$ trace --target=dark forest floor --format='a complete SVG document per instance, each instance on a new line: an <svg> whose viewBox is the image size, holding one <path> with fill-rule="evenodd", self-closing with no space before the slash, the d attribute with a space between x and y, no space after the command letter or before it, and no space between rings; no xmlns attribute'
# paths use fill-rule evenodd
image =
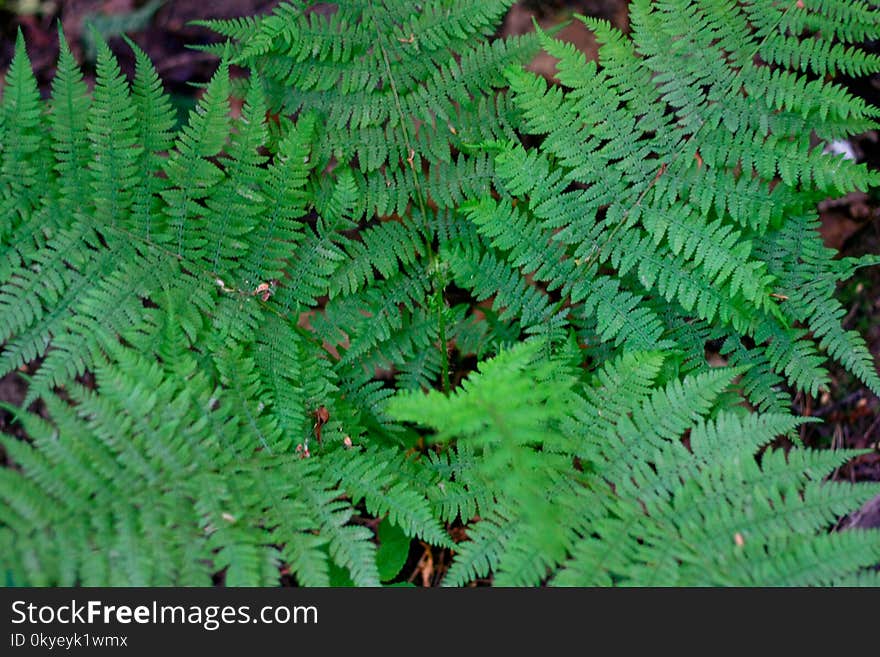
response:
<svg viewBox="0 0 880 657"><path fill-rule="evenodd" d="M206 81L217 67L215 58L185 45L211 42L211 31L189 24L192 20L229 17L267 12L278 2L273 0L95 0L0 0L0 76L4 73L12 55L16 31L21 27L27 38L29 53L43 90L47 93L57 57L57 22L60 18L73 50L89 71L88 21L94 21L106 30L116 22L151 56L182 114L191 107L198 92L197 84ZM880 400L840 369L833 369L831 388L814 399L800 395L795 399L794 412L823 418L824 423L806 426L801 436L807 445L815 447L842 447L873 450L834 473L836 477L854 481L880 481ZM866 194L852 194L843 199L826 201L820 208L825 243L839 249L846 256L880 252L880 189ZM606 18L622 29L627 29L626 0L526 0L513 7L500 30L503 35L531 31L533 15L544 27L566 21L573 11ZM854 278L841 287L839 297L848 311L844 321L846 328L860 331L876 359L880 363L880 267L859 270ZM856 157L880 168L880 135L873 131L848 142ZM596 39L577 21L565 27L559 36L595 57ZM880 75L869 79L843 82L873 104L880 105ZM24 399L24 383L14 374L0 380L0 400L16 404ZM110 38L110 45L130 72L134 59L120 38ZM858 523L880 527L880 500L875 500L872 511L867 508ZM547 75L553 75L553 59L541 54L530 67ZM10 415L0 412L0 431L16 433ZM869 48L880 50L880 44L867 44Z"/></svg>

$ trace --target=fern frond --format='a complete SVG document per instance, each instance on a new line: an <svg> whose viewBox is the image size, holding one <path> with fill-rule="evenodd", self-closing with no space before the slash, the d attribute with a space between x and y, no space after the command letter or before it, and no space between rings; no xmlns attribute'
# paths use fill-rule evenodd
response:
<svg viewBox="0 0 880 657"><path fill-rule="evenodd" d="M19 30L16 42L14 58L7 72L3 87L2 114L2 144L0 152L0 216L4 217L0 231L0 240L4 241L18 225L30 219L38 204L42 175L46 169L46 146L42 107L39 93L25 46L23 34Z"/></svg>
<svg viewBox="0 0 880 657"><path fill-rule="evenodd" d="M138 133L137 142L142 148L136 168L143 176L139 185L133 190L131 221L132 228L149 240L154 230L153 224L158 213L158 198L166 187L165 179L158 176L157 172L161 170L166 153L171 150L173 142L172 131L175 125L175 114L169 99L162 91L162 84L155 69L145 53L132 42L127 40L135 55L135 74L132 84L132 100L135 110L135 129Z"/></svg>
<svg viewBox="0 0 880 657"><path fill-rule="evenodd" d="M172 233L171 245L179 257L185 256L195 260L207 247L201 228L205 220L201 202L222 179L222 171L209 159L218 155L225 144L229 135L228 115L229 111L228 90L229 80L228 65L224 64L213 76L201 101L190 114L188 125L183 128L176 138L174 148L164 168L170 186L161 194L166 204L165 210Z"/></svg>

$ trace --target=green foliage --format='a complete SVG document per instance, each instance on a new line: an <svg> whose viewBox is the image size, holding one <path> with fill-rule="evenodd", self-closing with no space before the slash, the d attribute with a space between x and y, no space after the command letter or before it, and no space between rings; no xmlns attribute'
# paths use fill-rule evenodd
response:
<svg viewBox="0 0 880 657"><path fill-rule="evenodd" d="M454 554L446 585L490 578L497 584L870 584L867 568L880 560L878 533L829 530L877 490L824 481L852 453L773 448L803 422L788 413L792 391L814 394L828 382L826 356L880 392L877 369L860 336L843 328L834 286L877 258L836 259L816 232L815 205L820 199L877 184L874 171L823 152L822 143L873 127L876 112L831 80L834 74L865 75L880 65L855 45L878 34L878 13L863 2L812 3L804 9L726 0L633 1L631 37L583 17L602 43L597 63L544 33L510 39L492 38L510 0L476 2L360 0L337 4L281 3L271 15L208 23L230 42L210 47L222 62L181 129L155 69L137 47L135 78L127 80L106 44L97 43L96 83L90 94L64 38L49 100L42 102L21 35L0 102L0 374L27 369L28 398L12 412L28 438L1 437L13 466L0 470L0 568L13 584L269 585L287 573L302 585L377 585L399 578L414 539ZM556 85L522 67L540 46L559 59ZM709 367L708 344L716 344L728 367Z"/></svg>
<svg viewBox="0 0 880 657"><path fill-rule="evenodd" d="M463 144L513 135L514 116L505 95L497 92L505 86L504 67L533 55L538 50L536 35L487 42L512 0L484 0L474 3L439 1L415 4L398 0L359 0L340 4L330 15L307 3L283 3L269 16L227 21L208 21L204 24L233 39L231 58L261 72L266 82L270 110L284 114L318 112L322 117L323 132L313 151L320 169L332 162L353 167L358 192L352 218L405 214L410 203L424 205L429 186L433 197L459 198L471 192L488 190L491 171L484 158L463 154ZM221 56L228 46L208 46L210 50Z"/></svg>
<svg viewBox="0 0 880 657"><path fill-rule="evenodd" d="M385 519L380 524L377 530L377 535L380 545L377 551L377 563L381 580L386 581L394 579L403 567L407 559L410 546L410 539L405 532Z"/></svg>
<svg viewBox="0 0 880 657"><path fill-rule="evenodd" d="M489 360L455 395L409 393L394 400L392 415L437 429L434 439L472 450L466 487L475 494L479 485L497 487L468 530L469 540L458 545L456 558L445 582L454 585L495 574L495 584L513 586L550 584L567 586L626 585L828 585L880 559L880 540L876 532L852 530L829 534L826 528L847 509L876 495L880 487L826 482L825 475L850 457L852 453L765 449L777 435L788 433L802 421L787 414L751 414L720 394L738 372L728 367L661 383L663 353L634 351L605 364L591 383L577 380L570 358L541 356L541 343L528 341Z"/></svg>

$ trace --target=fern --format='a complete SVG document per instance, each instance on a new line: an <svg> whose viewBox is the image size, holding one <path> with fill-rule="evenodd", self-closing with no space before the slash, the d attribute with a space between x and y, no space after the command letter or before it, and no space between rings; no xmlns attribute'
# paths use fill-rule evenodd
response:
<svg viewBox="0 0 880 657"><path fill-rule="evenodd" d="M314 11L309 3L281 3L270 15L207 23L227 41L208 48L221 63L181 128L152 63L134 44L135 76L127 80L107 45L97 40L96 81L90 93L64 38L49 99L42 102L20 34L0 102L0 374L28 370L26 402L11 411L28 438L1 437L13 466L0 470L0 567L12 585L271 585L288 573L301 585L377 585L394 579L380 558L386 542L414 540L454 553L444 584L490 580L500 585L792 585L869 584L880 550L876 532L831 531L838 520L878 491L825 480L855 452L772 449L806 420L789 415L793 391L815 394L830 381L825 362L830 357L878 393L877 368L860 335L843 329L834 287L877 257L837 259L818 237L814 209L820 199L877 184L875 171L823 152L822 143L875 127L877 112L833 81L836 74L865 75L879 64L856 45L877 35L877 12L864 2L814 2L803 8L724 0L634 1L629 36L593 19L580 18L602 42L597 63L544 32L511 39L493 37L510 0L476 2L357 0ZM540 47L558 59L557 85L522 68ZM709 342L728 363L719 369L706 362Z"/></svg>
<svg viewBox="0 0 880 657"><path fill-rule="evenodd" d="M753 62L750 53L784 37L771 30L765 35L750 21L763 12L751 4L682 1L662 4L633 3L634 38L631 42L604 23L582 17L602 41L599 68L571 47L542 36L544 48L559 58L558 75L563 87L548 87L543 78L512 68L508 72L515 103L524 111L526 131L544 136L538 154L511 142L494 143L498 185L503 205L486 198L466 207L478 229L488 235L503 235L509 263L560 288L573 305L578 303L602 325L609 321L590 300L597 281L594 266L611 267L637 306L619 297L618 306L650 312L649 296L657 295L686 315L721 326L765 346L771 367L795 386L814 393L827 381L816 346L849 367L868 387L877 390L880 380L859 336L839 330L839 314L831 299L835 265L816 279L800 259L801 246L782 237L797 228L789 216L805 212L805 200L867 187L875 177L863 167L822 153L803 142L810 126L822 127L839 120L870 123L873 113L854 100L831 109L818 99L811 106L802 94L799 113L791 112L783 93L748 107L749 81L763 89L767 65ZM780 269L794 258L801 278L795 282ZM560 253L548 262L542 258L546 242ZM795 326L800 321L812 329L818 345ZM632 317L632 324L643 326L658 321ZM555 276L546 272L549 266L567 268ZM515 234L518 225L529 226L529 233ZM780 86L799 78L792 76L778 79ZM806 45L801 57L816 58ZM754 403L764 403L767 396L753 396ZM717 49L727 55L709 59ZM518 203L513 213L502 208ZM840 97L840 88L827 92Z"/></svg>
<svg viewBox="0 0 880 657"><path fill-rule="evenodd" d="M501 485L463 543L445 583L458 585L494 573L498 585L534 585L548 580L556 585L638 584L643 585L829 585L838 575L874 565L880 553L876 532L852 530L837 535L825 532L839 515L877 494L876 486L828 483L824 476L853 454L801 450L761 452L776 436L795 429L802 421L785 414L748 415L731 399L720 396L737 372L726 368L661 384L664 356L657 352L632 352L606 365L593 383L579 383L563 358L543 359L539 342L520 345L485 363L480 373L451 398L413 393L398 397L390 408L397 417L437 429L436 441L456 440L483 455L473 465L482 479Z"/></svg>

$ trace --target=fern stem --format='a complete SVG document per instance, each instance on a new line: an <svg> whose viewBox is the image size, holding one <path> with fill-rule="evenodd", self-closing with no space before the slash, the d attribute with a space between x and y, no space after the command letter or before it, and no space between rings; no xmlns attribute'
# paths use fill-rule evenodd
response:
<svg viewBox="0 0 880 657"><path fill-rule="evenodd" d="M438 328L441 357L441 377L443 393L448 396L451 392L451 388L449 372L449 359L446 329L446 320L444 311L445 305L444 292L445 284L437 288L435 301L437 306L438 320ZM442 276L442 273L437 275Z"/></svg>

